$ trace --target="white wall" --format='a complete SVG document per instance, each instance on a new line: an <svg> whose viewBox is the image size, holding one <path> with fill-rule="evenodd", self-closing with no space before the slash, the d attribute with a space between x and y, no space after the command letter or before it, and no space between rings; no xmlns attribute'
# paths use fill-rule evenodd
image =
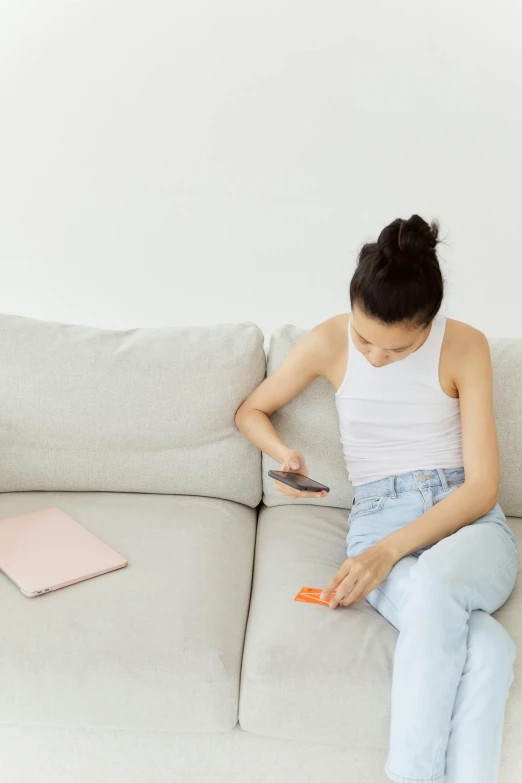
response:
<svg viewBox="0 0 522 783"><path fill-rule="evenodd" d="M448 287L445 311L495 336L522 336L522 229L522 107L521 5L518 0L483 2L479 0L325 2L286 0L204 2L200 0L0 0L0 311L48 319L119 328L253 320L267 336L283 322L308 328L333 314L349 310L348 289L358 249L392 219L417 212L427 219L438 216L448 244L440 249Z"/></svg>

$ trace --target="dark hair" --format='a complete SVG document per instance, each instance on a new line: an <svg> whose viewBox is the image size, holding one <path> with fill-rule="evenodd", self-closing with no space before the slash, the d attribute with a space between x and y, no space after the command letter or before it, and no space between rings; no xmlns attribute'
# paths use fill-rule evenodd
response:
<svg viewBox="0 0 522 783"><path fill-rule="evenodd" d="M397 218L382 230L376 242L365 244L359 253L357 267L350 284L350 297L352 309L356 303L368 317L373 317L386 324L393 324L406 321L415 326L427 327L439 310L443 299L444 287L443 279L436 253L439 225L436 221L429 224L416 214L405 220Z"/></svg>

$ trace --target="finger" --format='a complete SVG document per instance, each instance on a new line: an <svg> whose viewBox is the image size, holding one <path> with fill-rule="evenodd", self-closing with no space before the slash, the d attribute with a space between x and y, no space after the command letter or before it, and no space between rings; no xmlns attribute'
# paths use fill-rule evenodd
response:
<svg viewBox="0 0 522 783"><path fill-rule="evenodd" d="M313 498L321 498L326 496L326 491L315 491L297 490L297 489L277 480L274 480L274 487L281 493L294 498L298 497Z"/></svg>
<svg viewBox="0 0 522 783"><path fill-rule="evenodd" d="M347 606L355 603L361 600L373 589L370 580L363 581L360 579L355 582L354 587L347 596L340 601L340 605Z"/></svg>
<svg viewBox="0 0 522 783"><path fill-rule="evenodd" d="M288 490L291 497L304 497L305 495L304 491L296 489L295 487L292 487L288 485Z"/></svg>
<svg viewBox="0 0 522 783"><path fill-rule="evenodd" d="M283 485L286 487L286 491L289 496L294 497L301 496L301 491L289 485Z"/></svg>
<svg viewBox="0 0 522 783"><path fill-rule="evenodd" d="M283 492L286 496L291 498L294 499L298 498L302 496L300 491L295 489L296 488L287 487L287 489Z"/></svg>
<svg viewBox="0 0 522 783"><path fill-rule="evenodd" d="M276 490L290 497L294 497L295 489L291 487L283 482L280 482L276 480L274 482L274 486Z"/></svg>
<svg viewBox="0 0 522 783"><path fill-rule="evenodd" d="M333 609L344 600L350 590L356 589L354 585L358 587L357 582L358 576L352 569L350 573L348 573L338 586L333 597L332 598L329 605Z"/></svg>
<svg viewBox="0 0 522 783"><path fill-rule="evenodd" d="M296 489L287 483L278 479L274 479L274 485L281 488L281 489L285 489L285 491L293 491Z"/></svg>
<svg viewBox="0 0 522 783"><path fill-rule="evenodd" d="M343 564L336 574L332 578L324 589L320 596L321 599L325 600L327 596L331 594L341 583L347 576L349 572L350 566L349 557Z"/></svg>

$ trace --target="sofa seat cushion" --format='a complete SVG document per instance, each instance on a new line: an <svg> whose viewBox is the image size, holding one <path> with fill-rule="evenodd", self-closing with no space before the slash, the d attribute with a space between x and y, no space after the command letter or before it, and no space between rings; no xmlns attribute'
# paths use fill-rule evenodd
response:
<svg viewBox="0 0 522 783"><path fill-rule="evenodd" d="M364 599L350 606L334 608L295 601L295 596L303 586L325 588L346 558L347 512L337 508L296 505L267 507L262 505L258 520L253 586L242 665L239 722L243 729L265 736L362 748L386 748L389 736L390 704L394 651L399 632ZM516 659L514 681L506 711L505 728L506 743L520 747L520 705L522 701L522 659ZM493 614L507 629L517 646L522 645L522 583L521 578L504 606ZM508 522L517 536L519 551L522 547L522 520L509 517Z"/></svg>
<svg viewBox="0 0 522 783"><path fill-rule="evenodd" d="M239 676L249 602L255 538L256 510L225 499L177 495L122 493L21 492L0 494L0 519L57 505L129 559L127 567L33 598L26 598L6 576L0 573L0 723L170 731L209 732L231 730L237 723Z"/></svg>

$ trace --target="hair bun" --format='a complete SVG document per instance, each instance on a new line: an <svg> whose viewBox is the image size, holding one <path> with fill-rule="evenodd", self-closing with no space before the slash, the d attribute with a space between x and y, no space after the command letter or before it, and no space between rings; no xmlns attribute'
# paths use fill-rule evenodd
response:
<svg viewBox="0 0 522 783"><path fill-rule="evenodd" d="M359 252L357 267L350 284L350 299L352 308L356 305L369 317L389 325L402 323L427 327L439 310L444 292L444 282L435 248L438 243L438 223L434 222L430 225L417 215L413 215L407 220L395 219L381 231L377 241L365 243Z"/></svg>
<svg viewBox="0 0 522 783"><path fill-rule="evenodd" d="M413 215L408 220L396 219L382 230L377 241L377 246L382 258L386 265L393 262L397 267L403 262L419 264L432 255L438 242L439 224L434 220L430 225L418 215Z"/></svg>
<svg viewBox="0 0 522 783"><path fill-rule="evenodd" d="M418 215L413 215L408 220L402 221L398 228L397 235L397 252L412 260L420 262L433 252L438 243L439 224L435 221L429 224Z"/></svg>

